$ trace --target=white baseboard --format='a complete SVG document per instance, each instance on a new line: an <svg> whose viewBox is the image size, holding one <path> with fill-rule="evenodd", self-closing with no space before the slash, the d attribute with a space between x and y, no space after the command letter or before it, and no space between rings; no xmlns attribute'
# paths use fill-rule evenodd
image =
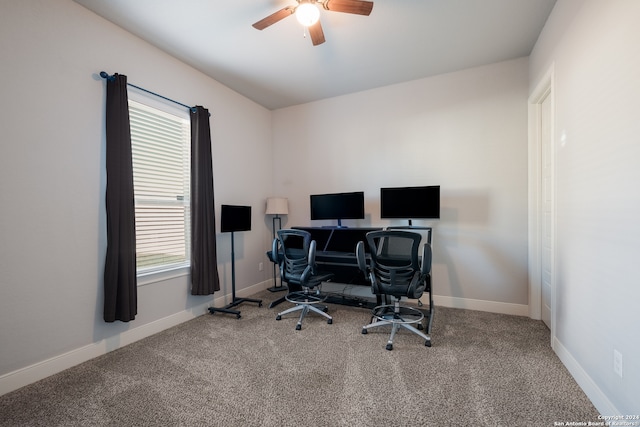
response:
<svg viewBox="0 0 640 427"><path fill-rule="evenodd" d="M187 321L206 313L209 302L175 314L126 331L118 335L76 349L1 376L0 381L0 395L5 394L97 357Z"/></svg>
<svg viewBox="0 0 640 427"><path fill-rule="evenodd" d="M523 316L529 316L529 305L480 300L455 297L434 295L433 297L435 306L441 306L453 308L459 308L496 313Z"/></svg>
<svg viewBox="0 0 640 427"><path fill-rule="evenodd" d="M480 300L455 297L434 295L433 297L435 306L441 306L453 308L458 308L512 315L529 316L529 306L527 305ZM367 286L342 284L338 282L327 282L322 285L322 291L341 293L348 297L368 298L375 301L375 296L371 292L371 288ZM422 297L423 302L426 297ZM408 300L412 302L417 300Z"/></svg>
<svg viewBox="0 0 640 427"><path fill-rule="evenodd" d="M2 395L107 353L192 319L206 313L208 307L211 303L209 302L126 331L119 335L102 340L6 374L0 377L0 395ZM528 316L528 306L524 305L444 296L434 295L434 305L441 306L491 312L514 315ZM271 286L273 280L267 280L242 289L237 292L237 297L248 297ZM231 301L231 294L215 297L213 304L220 307Z"/></svg>
<svg viewBox="0 0 640 427"><path fill-rule="evenodd" d="M559 358L584 392L591 401L600 414L605 415L617 415L622 414L601 390L573 356L555 336L553 339L553 348Z"/></svg>
<svg viewBox="0 0 640 427"><path fill-rule="evenodd" d="M208 302L126 331L118 335L93 343L68 352L0 376L0 396L45 378L102 355L190 320L207 313L207 309L212 303ZM237 297L247 297L272 285L272 281L268 280L237 291ZM214 306L223 306L231 299L231 295L222 295L214 299Z"/></svg>
<svg viewBox="0 0 640 427"><path fill-rule="evenodd" d="M0 396L92 359L197 317L207 312L210 302L201 304L169 316L124 332L116 336L94 343L85 346L0 376ZM612 403L559 340L554 337L553 342L554 351L599 412L606 415L616 414L620 413ZM434 305L439 306L476 310L513 315L528 316L529 312L526 305L434 295ZM272 286L272 281L268 280L243 289L237 292L239 297L247 297ZM223 295L214 299L214 306L224 306L230 299L231 295Z"/></svg>
<svg viewBox="0 0 640 427"><path fill-rule="evenodd" d="M250 297L256 293L266 289L273 286L273 279L267 280L242 289L236 292L236 296L241 298L246 297ZM218 297L214 301L215 306L222 306L227 303L231 302L232 296L230 292L229 294Z"/></svg>
<svg viewBox="0 0 640 427"><path fill-rule="evenodd" d="M607 415L622 414L602 391L572 355L556 337L552 337L552 347L560 360L570 373L580 387L591 401L600 414ZM454 308L460 308L506 314L525 316L529 317L529 306L525 305L487 301L434 295L434 302L435 306L442 306Z"/></svg>

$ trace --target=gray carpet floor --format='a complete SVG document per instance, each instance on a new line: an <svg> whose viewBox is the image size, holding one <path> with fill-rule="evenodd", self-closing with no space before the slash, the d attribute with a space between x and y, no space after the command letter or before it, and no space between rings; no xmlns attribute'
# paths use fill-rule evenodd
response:
<svg viewBox="0 0 640 427"><path fill-rule="evenodd" d="M369 309L329 304L333 325L313 313L305 320L301 331L294 330L298 315L290 315L277 322L274 317L290 303L269 309L268 303L284 294L264 291L255 296L264 300L262 308L252 303L241 304L242 318L219 313L200 317L0 397L0 426L403 426L553 426L555 422L597 422L598 413L551 349L549 331L541 322L522 317L440 307L436 307L432 333L433 347L427 348L421 338L402 330L396 337L393 351L384 350L389 330L377 328L362 336L361 327L369 321Z"/></svg>

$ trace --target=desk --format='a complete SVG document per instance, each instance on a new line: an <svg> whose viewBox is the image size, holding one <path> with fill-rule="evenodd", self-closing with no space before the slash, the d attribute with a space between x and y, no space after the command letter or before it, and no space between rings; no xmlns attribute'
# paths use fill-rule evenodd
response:
<svg viewBox="0 0 640 427"><path fill-rule="evenodd" d="M360 241L365 242L367 253L366 235L369 231L379 231L383 228L345 228L323 227L293 227L291 228L310 232L312 240L316 240L316 265L318 270L328 272L334 275L332 282L342 283L347 285L370 286L369 281L359 269L355 252L356 245ZM331 293L326 302L373 308L374 304L363 299ZM272 302L269 307L273 307L284 301L284 297ZM273 254L268 252L269 259L274 260Z"/></svg>
<svg viewBox="0 0 640 427"><path fill-rule="evenodd" d="M366 234L372 231L378 231L384 229L380 227L361 227L348 228L326 227L291 227L294 229L303 230L311 233L311 239L316 241L316 263L318 270L332 273L334 277L330 283L368 287L372 285L359 268L355 251L357 243L361 241L365 242L365 252L368 257L369 249L366 238ZM379 296L373 301L352 295L344 295L338 292L329 292L326 302L368 308L373 308L382 302ZM388 227L393 229L428 230L427 242L431 244L431 227ZM269 307L271 308L285 301L284 296L272 302ZM273 261L273 255L268 251L269 259ZM295 291L300 289L289 289Z"/></svg>
<svg viewBox="0 0 640 427"><path fill-rule="evenodd" d="M346 284L355 285L370 286L369 281L360 270L358 266L356 254L356 245L362 240L365 244L365 253L369 254L369 247L366 240L366 234L372 231L379 231L383 228L339 228L317 227L294 227L292 228L306 231L311 234L311 239L316 241L316 265L319 270L330 272L334 274L333 281Z"/></svg>

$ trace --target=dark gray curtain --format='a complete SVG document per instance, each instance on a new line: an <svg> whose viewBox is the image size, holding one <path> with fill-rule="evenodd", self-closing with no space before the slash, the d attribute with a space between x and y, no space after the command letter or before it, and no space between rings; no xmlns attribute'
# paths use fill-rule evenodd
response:
<svg viewBox="0 0 640 427"><path fill-rule="evenodd" d="M191 266L192 280L191 295L209 295L220 289L217 263L214 199L210 127L208 110L199 105L191 109L190 117L191 121L191 217L192 236Z"/></svg>
<svg viewBox="0 0 640 427"><path fill-rule="evenodd" d="M118 320L126 322L134 319L137 312L137 288L134 198L131 141L126 76L116 74L107 78L106 107L106 161L107 183L106 195L107 249L104 274L104 321L111 322Z"/></svg>

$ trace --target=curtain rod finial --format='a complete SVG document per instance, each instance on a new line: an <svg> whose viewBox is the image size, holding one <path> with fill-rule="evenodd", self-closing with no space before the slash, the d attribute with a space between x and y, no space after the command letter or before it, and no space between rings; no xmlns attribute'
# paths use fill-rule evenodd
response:
<svg viewBox="0 0 640 427"><path fill-rule="evenodd" d="M100 77L101 77L105 79L110 81L114 81L115 79L115 75L111 76L106 72L104 71L102 71L99 73Z"/></svg>

